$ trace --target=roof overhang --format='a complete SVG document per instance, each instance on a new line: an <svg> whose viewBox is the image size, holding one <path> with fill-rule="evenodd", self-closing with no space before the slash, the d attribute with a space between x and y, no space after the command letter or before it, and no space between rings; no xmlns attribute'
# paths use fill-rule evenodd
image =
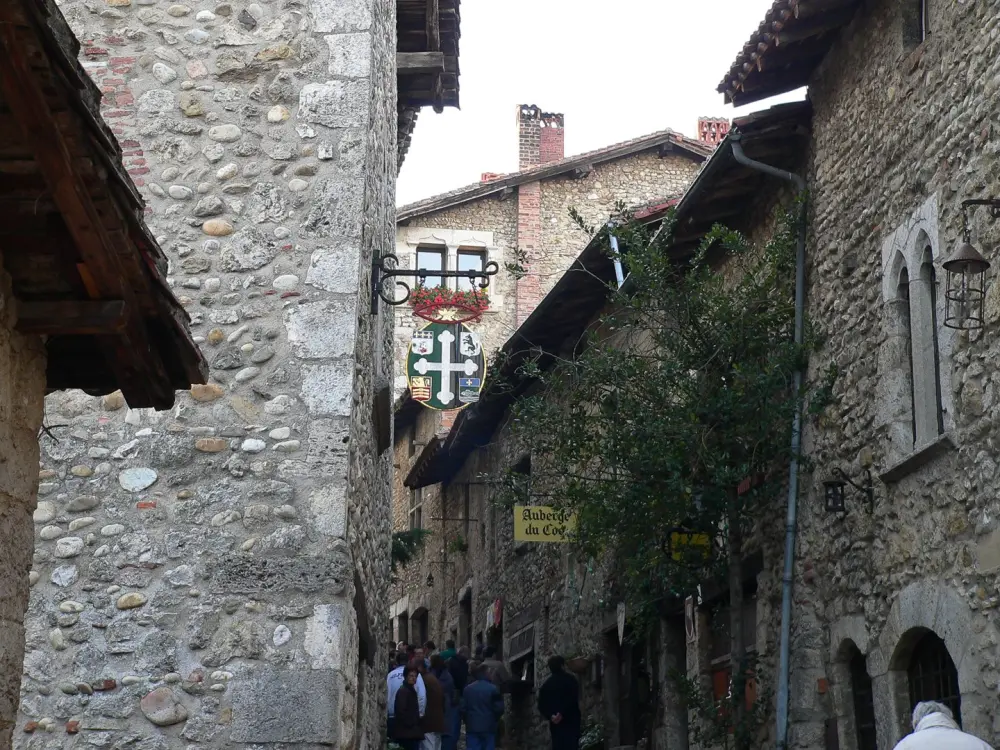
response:
<svg viewBox="0 0 1000 750"><path fill-rule="evenodd" d="M0 251L17 301L17 330L46 337L48 391L75 387L97 396L120 388L131 407L170 408L176 391L205 381L207 366L188 329L189 318L165 283L167 260L143 221L144 204L124 169L121 148L99 114L100 92L77 61L79 45L53 0L5 0L0 3Z"/></svg>
<svg viewBox="0 0 1000 750"><path fill-rule="evenodd" d="M825 57L842 29L849 24L863 0L775 0L764 20L742 50L717 88L725 97L725 102L740 106L791 91L807 85L813 72Z"/></svg>
<svg viewBox="0 0 1000 750"><path fill-rule="evenodd" d="M398 145L398 160L401 165L409 146L412 134L420 109L430 105L438 114L446 107L459 107L459 70L460 0L396 0L397 35Z"/></svg>

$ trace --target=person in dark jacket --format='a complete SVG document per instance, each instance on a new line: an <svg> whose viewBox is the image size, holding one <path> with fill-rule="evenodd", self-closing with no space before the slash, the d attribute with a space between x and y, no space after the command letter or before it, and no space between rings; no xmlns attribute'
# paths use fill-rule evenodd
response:
<svg viewBox="0 0 1000 750"><path fill-rule="evenodd" d="M461 711L466 723L466 750L495 750L498 724L504 712L504 699L500 692L490 679L486 667L480 666L473 674L474 681L467 685L463 693Z"/></svg>
<svg viewBox="0 0 1000 750"><path fill-rule="evenodd" d="M456 750L458 742L458 734L456 726L460 729L460 718L458 718L458 694L456 693L454 681L441 655L437 653L431 657L430 672L437 678L443 689L445 697L445 729L442 734L441 745L441 750Z"/></svg>
<svg viewBox="0 0 1000 750"><path fill-rule="evenodd" d="M418 696L415 686L418 675L418 671L415 665L411 664L404 669L404 681L396 693L394 708L393 740L405 750L419 750L424 734L421 725Z"/></svg>
<svg viewBox="0 0 1000 750"><path fill-rule="evenodd" d="M446 720L446 710L447 698L444 687L432 671L428 669L423 661L418 661L417 667L425 685L426 695L426 707L421 726L424 733L424 738L421 744L421 750L441 750L442 738L447 729Z"/></svg>
<svg viewBox="0 0 1000 750"><path fill-rule="evenodd" d="M464 646L459 649L454 657L448 661L448 666L454 680L456 688L460 695L468 682L469 670L469 660L470 652L468 647Z"/></svg>
<svg viewBox="0 0 1000 750"><path fill-rule="evenodd" d="M565 660L557 654L549 659L548 664L551 675L543 684L539 692L538 707L542 716L549 724L553 750L577 750L581 731L581 714L579 702L579 686L577 680L565 671Z"/></svg>

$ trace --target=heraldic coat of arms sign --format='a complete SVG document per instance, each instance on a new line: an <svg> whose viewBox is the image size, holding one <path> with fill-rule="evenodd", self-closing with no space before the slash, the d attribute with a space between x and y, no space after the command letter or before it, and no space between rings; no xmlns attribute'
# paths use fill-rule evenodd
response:
<svg viewBox="0 0 1000 750"><path fill-rule="evenodd" d="M407 359L407 375L412 398L430 408L441 410L460 409L478 401L485 376L485 358L479 335L460 323L431 323L413 333Z"/></svg>

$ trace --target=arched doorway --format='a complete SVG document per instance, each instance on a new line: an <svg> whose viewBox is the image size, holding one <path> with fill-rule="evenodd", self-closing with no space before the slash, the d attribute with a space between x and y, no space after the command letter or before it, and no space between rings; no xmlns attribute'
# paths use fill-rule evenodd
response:
<svg viewBox="0 0 1000 750"><path fill-rule="evenodd" d="M857 750L877 750L876 724L873 687L872 680L868 672L865 657L855 645L851 643L848 663L852 701L854 713L854 726L857 745Z"/></svg>
<svg viewBox="0 0 1000 750"><path fill-rule="evenodd" d="M931 700L939 702L949 707L956 721L961 725L961 698L957 670L944 641L932 631L924 631L914 645L907 666L907 672L911 710L918 702Z"/></svg>

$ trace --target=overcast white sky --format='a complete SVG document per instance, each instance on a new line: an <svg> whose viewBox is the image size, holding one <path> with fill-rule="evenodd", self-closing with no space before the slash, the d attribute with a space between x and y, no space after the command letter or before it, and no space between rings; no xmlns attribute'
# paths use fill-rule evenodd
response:
<svg viewBox="0 0 1000 750"><path fill-rule="evenodd" d="M773 0L461 0L460 89L461 110L448 109L440 115L425 107L421 113L397 185L397 203L401 205L477 181L483 171L508 172L517 170L515 111L517 104L535 104L547 111L566 114L566 156L577 154L666 128L694 137L698 116L733 116L767 107L774 102L760 102L737 110L725 104L715 88L746 41L762 20ZM801 98L801 93L774 101Z"/></svg>

